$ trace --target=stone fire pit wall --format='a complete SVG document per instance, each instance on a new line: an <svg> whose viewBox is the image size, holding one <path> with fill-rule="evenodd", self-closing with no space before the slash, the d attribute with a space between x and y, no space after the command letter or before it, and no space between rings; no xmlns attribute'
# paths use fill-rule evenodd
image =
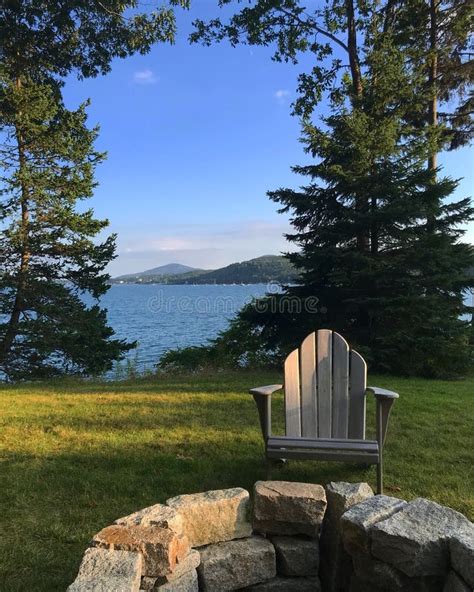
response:
<svg viewBox="0 0 474 592"><path fill-rule="evenodd" d="M386 496L375 496L367 483L331 483L324 488L320 485L278 481L259 481L254 486L252 504L247 490L236 488L179 496L117 520L94 536L83 557L76 580L68 587L68 592L223 592L235 590L258 592L470 592L474 589L474 525L458 512L421 498L409 502Z"/></svg>

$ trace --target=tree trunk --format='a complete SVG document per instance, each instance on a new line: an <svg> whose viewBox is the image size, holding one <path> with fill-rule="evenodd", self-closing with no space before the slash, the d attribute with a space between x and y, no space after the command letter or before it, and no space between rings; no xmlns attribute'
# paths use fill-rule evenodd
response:
<svg viewBox="0 0 474 592"><path fill-rule="evenodd" d="M379 230L378 223L375 222L374 217L376 213L377 209L377 199L374 195L371 199L371 206L372 218L371 233L370 250L372 255L377 255L379 250Z"/></svg>
<svg viewBox="0 0 474 592"><path fill-rule="evenodd" d="M430 91L431 95L428 110L428 124L434 128L438 127L437 96L438 54L437 53L438 49L437 45L438 13L438 7L437 0L430 0L430 53L428 73ZM428 160L428 169L433 172L437 167L437 149L433 148Z"/></svg>
<svg viewBox="0 0 474 592"><path fill-rule="evenodd" d="M25 145L22 131L17 122L15 126L15 132L17 144L19 169L21 190L21 213L20 230L21 242L20 257L17 286L13 307L2 344L0 350L0 360L4 361L7 357L11 349L17 335L21 314L24 309L25 300L24 295L26 287L27 273L30 259L29 240L29 215L28 188L24 180L23 175L26 169L26 162ZM21 79L17 77L16 84L17 89L21 90Z"/></svg>
<svg viewBox="0 0 474 592"><path fill-rule="evenodd" d="M347 42L353 91L353 105L358 103L356 101L362 97L363 90L360 63L358 54L357 37L353 0L346 0L345 4L347 21ZM361 230L357 232L356 242L357 240L357 249L362 252L366 252L369 247L368 231ZM366 197L357 195L355 201L356 210L360 213L368 212L368 202Z"/></svg>
<svg viewBox="0 0 474 592"><path fill-rule="evenodd" d="M348 35L348 44L349 61L352 80L353 90L355 97L360 98L363 92L362 81L359 58L358 54L356 26L355 21L353 0L346 0L346 11Z"/></svg>

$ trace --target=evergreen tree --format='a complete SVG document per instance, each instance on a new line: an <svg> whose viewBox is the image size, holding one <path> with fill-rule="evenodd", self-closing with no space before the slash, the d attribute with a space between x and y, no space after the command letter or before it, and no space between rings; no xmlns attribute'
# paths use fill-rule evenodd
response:
<svg viewBox="0 0 474 592"><path fill-rule="evenodd" d="M92 147L98 131L87 129L85 104L75 111L66 110L53 86L23 79L14 85L2 80L1 110L3 115L3 141L1 145L3 226L0 238L1 267L0 286L0 307L1 369L11 379L54 375L64 371L93 373L102 372L133 345L111 338L113 332L106 324L105 312L96 305L88 308L81 297L85 292L97 299L106 292L108 276L102 272L114 255L115 239L113 235L97 245L93 240L109 223L95 219L91 210L76 212L76 202L91 196L95 185L93 177L95 167L104 157Z"/></svg>
<svg viewBox="0 0 474 592"><path fill-rule="evenodd" d="M279 211L290 213L294 232L287 237L301 249L288 257L301 272L299 285L287 287L282 295L272 295L257 305L247 306L217 344L222 349L232 336L236 360L248 354L237 345L250 342L238 333L251 334L255 341L251 359L265 359L264 352L289 352L310 330L327 327L339 331L364 353L375 368L396 373L436 376L458 375L470 365L469 324L460 317L467 311L462 301L465 290L474 283L468 271L474 260L473 247L459 241L464 233L462 225L474 215L469 199L447 202L457 184L453 179L435 179L435 172L426 168L427 145L423 138L415 137L389 98L394 96L388 84L386 98L380 84L382 72L370 72L376 89L371 93L368 72L365 78L365 99L356 110L333 106L334 113L325 120L325 131L308 126L306 141L318 163L293 169L308 178L310 182L299 190L281 189L268 195L283 207ZM303 304L300 311L288 308L285 303L296 298ZM358 235L367 233L367 250L358 249ZM316 296L318 300L317 310L307 308L304 303ZM359 209L359 196L370 196L366 208ZM384 61L385 81L392 65L386 54ZM398 74L392 81L403 81Z"/></svg>
<svg viewBox="0 0 474 592"><path fill-rule="evenodd" d="M431 147L427 164L431 170L437 170L437 153L444 149L452 150L469 143L473 136L474 130L472 114L474 102L472 91L474 72L472 33L472 22L473 12L472 5L468 2L456 0L410 0L406 2L392 2L390 6L391 19L398 45L408 53L415 67L424 72L424 76L420 77L421 91L426 95L428 102L421 117L415 119L418 125L431 125Z"/></svg>
<svg viewBox="0 0 474 592"><path fill-rule="evenodd" d="M426 98L422 118L417 110L412 115L420 124L424 123L435 128L439 123L443 124L442 133L433 131L430 168L436 169L436 152L448 145L451 150L470 142L473 133L472 118L473 100L471 87L474 75L472 33L472 4L463 0L373 0L369 2L357 2L353 0L327 0L322 3L303 3L299 0L250 0L242 7L240 0L221 0L220 7L225 7L229 16L227 20L216 17L207 22L197 19L194 23L195 29L190 38L191 42L207 45L227 40L233 45L240 44L274 46L273 60L298 63L301 53L312 53L314 66L310 71L301 73L299 77L298 96L294 104L295 115L309 117L328 91L336 90L342 72L351 72L354 93L360 97L363 88L362 75L366 35L374 31L390 34L399 48L403 48L410 68L418 71L417 90ZM233 14L230 8L234 4L237 10Z"/></svg>
<svg viewBox="0 0 474 592"><path fill-rule="evenodd" d="M80 78L107 73L113 57L125 57L136 52L146 53L155 41L173 41L175 30L173 5L188 6L187 0L170 0L170 4L150 13L139 13L137 1L104 0L98 3L75 0L64 2L11 0L0 3L0 164L1 168L0 193L0 373L10 379L50 376L68 372L92 374L105 371L133 345L113 338L113 331L106 323L106 312L97 305L86 306L84 295L97 299L106 292L108 276L103 270L114 256L115 235L98 242L98 236L109 222L95 219L91 210L77 210L78 201L91 197L94 187L94 169L105 156L93 150L97 129L89 130L86 124L86 104L69 111L64 105L61 92L64 76L76 72Z"/></svg>
<svg viewBox="0 0 474 592"><path fill-rule="evenodd" d="M407 152L405 143L388 154L381 154L383 137L365 113L361 123L352 113L328 118L329 131L311 139L311 147L321 160L318 164L305 167L296 167L296 171L310 177L310 183L299 191L281 190L271 193L271 197L291 213L296 232L288 237L302 249L289 257L301 271L301 286L287 288L284 296L297 296L303 299L315 294L319 300L318 314L290 315L283 309L279 317L286 317L284 339L270 346L294 346L294 333L300 338L315 327L335 328L364 352L376 369L408 374L437 375L455 375L465 370L469 363L468 324L459 317L467 311L463 304L463 291L474 282L467 272L474 259L472 247L458 241L464 232L460 227L474 213L467 198L450 204L443 201L453 193L456 183L448 179L434 180L432 171L427 171L422 160ZM362 252L356 248L358 225L370 226L369 249ZM355 206L358 191L370 196L369 208L361 213ZM441 203L435 214L435 227L429 222L434 203ZM253 313L253 321L261 324L257 314ZM375 159L377 165L370 169L368 164ZM274 314L271 323L281 321ZM373 133L367 134L367 124ZM354 150L359 149L360 160Z"/></svg>
<svg viewBox="0 0 474 592"><path fill-rule="evenodd" d="M288 257L301 272L300 284L245 308L228 331L215 342L214 352L223 351L228 344L235 363L244 359L276 359L294 347L306 333L322 326L337 329L366 355L377 369L401 373L432 375L454 375L464 371L470 362L468 324L459 318L464 313L463 292L474 283L467 270L473 263L473 247L462 243L462 226L474 215L468 199L448 203L457 183L450 179L436 179L437 167L424 165L440 144L432 139L439 133L429 115L433 89L427 78L427 61L413 55L413 47L400 40L396 4L335 2L324 12L309 17L296 0L272 3L255 2L256 8L243 10L225 27L215 21L206 26L198 23L198 34L219 39L227 36L237 43L244 31L248 42L265 43L264 30L255 25L272 14L291 11L293 25L302 20L293 37L291 23L276 19L279 47L288 48L281 40L315 32L320 18L324 18L326 36L345 30L348 74L338 78L334 73L342 63L333 62L332 68L316 67L310 75L303 75L302 93L295 106L304 119L305 144L316 160L313 165L293 169L309 178L309 183L298 191L284 188L269 194L290 216L295 232L287 237L301 249ZM313 108L325 91L329 90L331 113L319 128L309 121ZM316 296L319 301L318 310L296 312L284 304L296 296L303 304ZM452 84L453 97L461 86ZM249 350L251 338L256 344Z"/></svg>
<svg viewBox="0 0 474 592"><path fill-rule="evenodd" d="M109 73L113 58L124 58L135 53L146 54L156 42L174 42L176 25L173 7L178 6L185 8L189 7L189 0L168 0L157 5L156 9L148 12L140 11L141 6L139 0L58 0L53 2L49 0L0 0L0 62L7 73L12 77L26 74L37 82L65 76L73 72L84 78ZM147 8L154 3L147 3Z"/></svg>

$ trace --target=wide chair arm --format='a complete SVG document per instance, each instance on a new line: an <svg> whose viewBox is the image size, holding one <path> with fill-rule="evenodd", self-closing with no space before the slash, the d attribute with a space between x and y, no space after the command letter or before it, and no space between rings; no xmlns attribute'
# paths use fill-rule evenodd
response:
<svg viewBox="0 0 474 592"><path fill-rule="evenodd" d="M271 434L271 395L275 392L283 388L283 385L279 384L274 384L270 385L250 389L249 393L253 395L258 411L261 429L264 440L265 442Z"/></svg>
<svg viewBox="0 0 474 592"><path fill-rule="evenodd" d="M389 416L393 403L399 398L399 394L393 391L392 391L378 387L368 386L366 392L374 394L376 401L376 430L377 440L379 444L380 452L382 449L385 441L388 425Z"/></svg>
<svg viewBox="0 0 474 592"><path fill-rule="evenodd" d="M284 385L278 384L274 384L270 385L253 388L249 390L249 393L253 395L269 396L273 394L275 392L282 389Z"/></svg>
<svg viewBox="0 0 474 592"><path fill-rule="evenodd" d="M399 394L393 391L392 391L378 387L369 386L368 388L367 386L367 391L373 393L376 398L385 399L383 398L390 399L395 399L399 398Z"/></svg>

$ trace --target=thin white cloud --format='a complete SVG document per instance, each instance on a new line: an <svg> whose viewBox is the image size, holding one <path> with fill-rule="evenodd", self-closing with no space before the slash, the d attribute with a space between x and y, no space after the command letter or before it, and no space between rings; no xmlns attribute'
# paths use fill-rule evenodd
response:
<svg viewBox="0 0 474 592"><path fill-rule="evenodd" d="M283 89L278 89L274 94L274 96L280 104L284 104L291 94L289 90Z"/></svg>
<svg viewBox="0 0 474 592"><path fill-rule="evenodd" d="M147 69L134 72L133 80L137 84L147 85L156 83L158 79L154 74L152 70Z"/></svg>
<svg viewBox="0 0 474 592"><path fill-rule="evenodd" d="M261 220L248 220L219 226L211 224L207 225L194 225L178 224L171 227L154 226L152 231L145 228L139 237L134 232L129 235L130 229L119 229L118 257L111 265L109 271L113 276L135 272L167 263L176 262L202 268L212 269L267 254L277 254L283 251L294 250L294 246L289 244L284 237L284 233L290 231L290 224L284 220L272 222Z"/></svg>

